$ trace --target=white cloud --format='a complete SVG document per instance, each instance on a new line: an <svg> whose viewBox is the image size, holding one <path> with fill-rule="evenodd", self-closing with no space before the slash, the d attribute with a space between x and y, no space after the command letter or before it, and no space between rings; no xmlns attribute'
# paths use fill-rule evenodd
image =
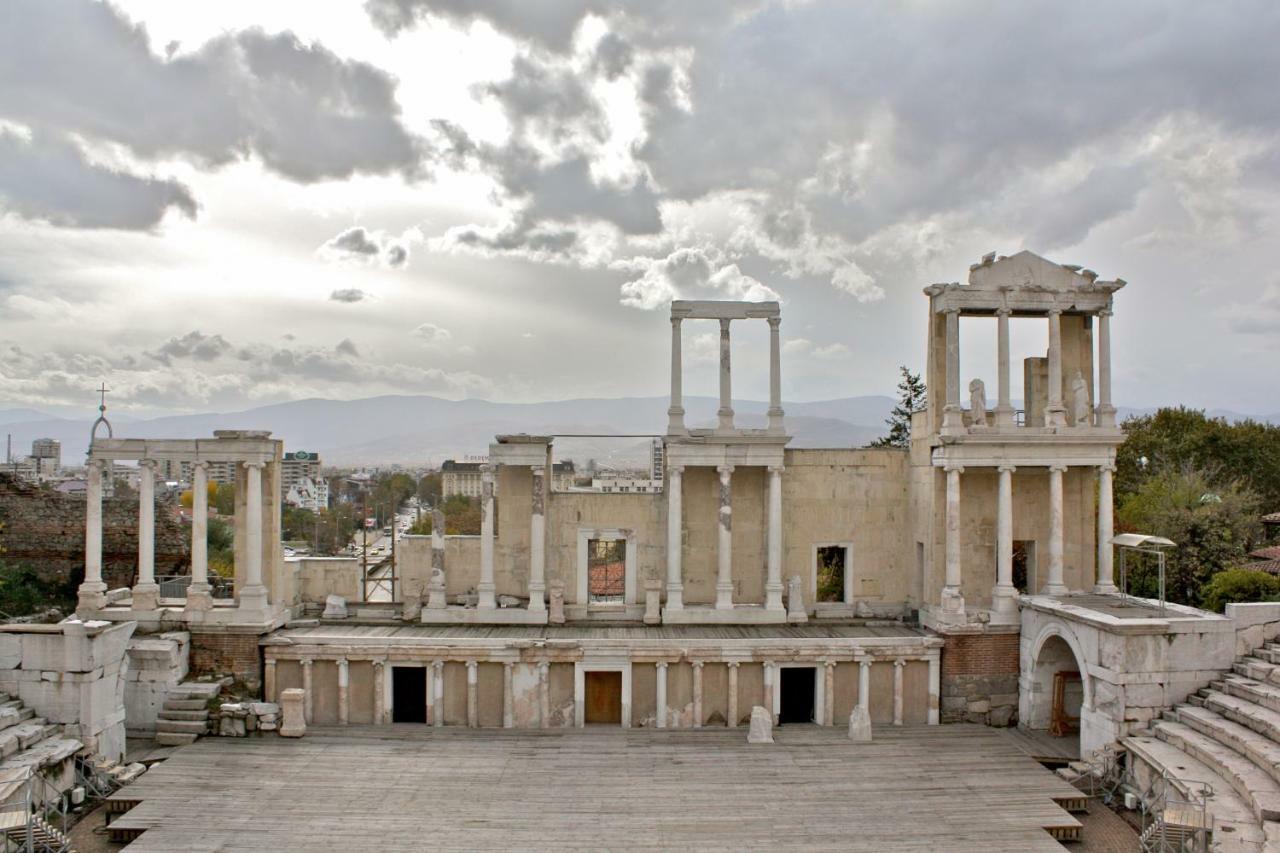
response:
<svg viewBox="0 0 1280 853"><path fill-rule="evenodd" d="M415 337L430 345L442 345L447 343L451 340L452 336L449 330L431 323L423 323L415 328L411 334Z"/></svg>

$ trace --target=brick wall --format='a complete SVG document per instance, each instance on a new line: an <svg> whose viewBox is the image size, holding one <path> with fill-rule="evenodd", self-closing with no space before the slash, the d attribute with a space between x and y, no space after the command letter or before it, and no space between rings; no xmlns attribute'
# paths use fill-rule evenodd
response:
<svg viewBox="0 0 1280 853"><path fill-rule="evenodd" d="M941 660L941 714L943 722L968 721L1000 726L1015 724L1018 701L1019 651L1020 633L1014 632L943 635L945 643Z"/></svg>
<svg viewBox="0 0 1280 853"><path fill-rule="evenodd" d="M190 669L192 676L211 675L218 676L230 674L253 690L260 690L262 681L261 656L259 646L261 636L257 633L242 633L223 630L207 631L191 629Z"/></svg>
<svg viewBox="0 0 1280 853"><path fill-rule="evenodd" d="M10 474L0 473L0 551L10 564L30 565L45 582L79 585L83 578L86 500L82 497L64 494L47 487L15 480ZM103 576L109 588L132 585L136 573L138 503L136 497L103 499ZM189 562L189 532L174 518L168 505L158 500L155 515L155 570L157 575L185 572Z"/></svg>

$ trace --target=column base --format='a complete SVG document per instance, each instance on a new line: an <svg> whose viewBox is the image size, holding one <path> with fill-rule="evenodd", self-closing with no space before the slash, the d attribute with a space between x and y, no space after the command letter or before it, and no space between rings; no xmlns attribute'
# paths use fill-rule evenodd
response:
<svg viewBox="0 0 1280 853"><path fill-rule="evenodd" d="M688 433L684 421L685 410L681 407L673 407L668 410L669 419L668 430L668 435L684 435Z"/></svg>
<svg viewBox="0 0 1280 853"><path fill-rule="evenodd" d="M138 583L132 589L132 610L154 610L158 609L159 587L157 583Z"/></svg>
<svg viewBox="0 0 1280 853"><path fill-rule="evenodd" d="M1115 407L1111 405L1099 405L1096 410L1097 426L1103 428L1115 428L1117 425L1117 411Z"/></svg>
<svg viewBox="0 0 1280 853"><path fill-rule="evenodd" d="M213 600L211 594L211 588L209 584L193 584L188 587L185 610L203 612L213 609Z"/></svg>
<svg viewBox="0 0 1280 853"><path fill-rule="evenodd" d="M783 601L783 595L784 587L780 582L773 584L766 584L766 592L765 609L770 611L785 612L785 607Z"/></svg>
<svg viewBox="0 0 1280 853"><path fill-rule="evenodd" d="M263 584L254 584L246 586L238 592L238 610L257 616L261 616L267 614L269 610L268 592Z"/></svg>
<svg viewBox="0 0 1280 853"><path fill-rule="evenodd" d="M1065 408L1060 405L1047 407L1045 411L1045 422L1048 427L1062 428L1066 426L1066 413Z"/></svg>
<svg viewBox="0 0 1280 853"><path fill-rule="evenodd" d="M1018 594L1016 587L996 585L992 592L991 622L998 624L1012 624L1019 621Z"/></svg>
<svg viewBox="0 0 1280 853"><path fill-rule="evenodd" d="M943 411L942 430L949 432L964 432L963 413L961 407L957 405L945 405Z"/></svg>
<svg viewBox="0 0 1280 853"><path fill-rule="evenodd" d="M683 589L682 585L678 585L668 584L666 590L666 601L664 610L669 611L679 611L683 609Z"/></svg>
<svg viewBox="0 0 1280 853"><path fill-rule="evenodd" d="M997 406L994 411L994 419L995 425L999 428L1011 428L1016 426L1015 415L1015 411L1012 406L1003 407Z"/></svg>
<svg viewBox="0 0 1280 853"><path fill-rule="evenodd" d="M546 611L545 594L545 585L541 583L530 582L529 587L529 602L527 610L533 612Z"/></svg>
<svg viewBox="0 0 1280 853"><path fill-rule="evenodd" d="M732 610L734 606L733 599L733 593L734 589L732 584L717 584L716 591L716 596L715 609L720 610Z"/></svg>
<svg viewBox="0 0 1280 853"><path fill-rule="evenodd" d="M943 587L940 598L940 614L944 621L949 623L964 622L966 618L966 611L964 599L958 587Z"/></svg>
<svg viewBox="0 0 1280 853"><path fill-rule="evenodd" d="M492 610L496 609L495 585L482 583L477 585L477 609L484 610Z"/></svg>
<svg viewBox="0 0 1280 853"><path fill-rule="evenodd" d="M1055 596L1066 595L1069 591L1065 585L1060 583L1047 583L1040 592L1040 595Z"/></svg>
<svg viewBox="0 0 1280 853"><path fill-rule="evenodd" d="M1105 584L1098 584L1093 587L1093 593L1098 594L1109 594L1114 595L1119 593L1119 588L1113 583L1109 583Z"/></svg>
<svg viewBox="0 0 1280 853"><path fill-rule="evenodd" d="M446 594L446 589L442 586L434 586L429 589L426 609L435 610L442 610L447 607Z"/></svg>
<svg viewBox="0 0 1280 853"><path fill-rule="evenodd" d="M100 610L105 606L106 600L105 594L108 586L102 582L83 582L78 589L77 614L96 612Z"/></svg>
<svg viewBox="0 0 1280 853"><path fill-rule="evenodd" d="M784 412L780 409L770 409L768 413L768 432L779 434L785 432L784 419Z"/></svg>

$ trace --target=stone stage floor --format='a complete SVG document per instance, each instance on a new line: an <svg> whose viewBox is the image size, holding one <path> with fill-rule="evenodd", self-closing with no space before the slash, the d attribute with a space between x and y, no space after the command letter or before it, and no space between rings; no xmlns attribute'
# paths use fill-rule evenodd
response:
<svg viewBox="0 0 1280 853"><path fill-rule="evenodd" d="M1063 850L1046 829L1079 827L1078 822L1054 802L1079 792L1025 755L1000 732L977 726L879 728L871 744L852 744L838 730L809 726L775 728L775 745L747 745L745 729L666 730L599 728L562 731L436 730L410 725L313 729L301 740L205 738L181 750L111 798L138 802L112 826L146 831L125 849L133 853L197 851L636 850L836 849L857 851L1012 852Z"/></svg>

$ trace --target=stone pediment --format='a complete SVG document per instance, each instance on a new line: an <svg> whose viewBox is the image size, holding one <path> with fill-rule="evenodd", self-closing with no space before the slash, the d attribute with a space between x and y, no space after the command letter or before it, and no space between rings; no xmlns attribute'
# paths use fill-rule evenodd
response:
<svg viewBox="0 0 1280 853"><path fill-rule="evenodd" d="M992 255L985 256L981 262L970 267L969 284L971 288L992 291L1023 290L1056 291L1070 291L1112 284L1108 282L1097 282L1097 274L1090 270L1082 270L1077 266L1057 264L1025 249L1012 256L996 258Z"/></svg>

